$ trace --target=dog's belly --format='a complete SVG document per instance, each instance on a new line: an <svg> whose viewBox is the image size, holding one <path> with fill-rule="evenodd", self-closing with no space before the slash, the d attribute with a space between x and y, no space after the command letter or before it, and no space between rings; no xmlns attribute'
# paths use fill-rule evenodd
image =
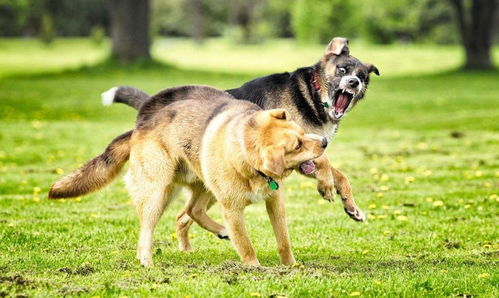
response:
<svg viewBox="0 0 499 298"><path fill-rule="evenodd" d="M261 201L266 200L269 196L269 194L263 193L246 192L246 194L245 195L248 200L251 201L252 204L257 203Z"/></svg>

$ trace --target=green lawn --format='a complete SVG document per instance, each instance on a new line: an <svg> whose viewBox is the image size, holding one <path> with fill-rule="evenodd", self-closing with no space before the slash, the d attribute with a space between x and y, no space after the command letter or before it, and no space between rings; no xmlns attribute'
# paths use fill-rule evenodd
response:
<svg viewBox="0 0 499 298"><path fill-rule="evenodd" d="M155 268L141 268L135 258L138 222L121 179L102 191L77 200L48 201L45 196L51 183L86 160L101 152L112 138L134 126L134 111L124 106L101 107L99 93L115 85L133 85L152 93L169 86L185 84L207 84L222 88L235 87L257 75L313 64L322 54L323 46L297 46L288 41L274 41L262 46L235 46L219 40L209 40L205 46L195 46L187 40L158 40L153 49L154 56L171 66L121 67L106 65L76 69L82 64L95 65L106 55L107 45L96 46L85 40L62 40L48 48L30 40L0 40L0 295L52 296L57 295L82 296L243 296L362 296L415 297L424 296L499 297L499 247L497 226L499 210L499 72L457 72L452 70L460 63L461 53L459 47L413 46L368 46L352 42L351 53L364 60L376 64L382 73L382 77L373 77L366 99L344 120L328 154L333 163L350 177L358 205L369 215L367 224L355 223L344 214L341 203L326 204L316 192L313 181L294 175L286 183L288 219L294 254L300 264L293 267L280 266L272 231L262 203L249 207L246 213L247 227L263 267L251 268L241 266L232 245L196 227L192 229L193 253L179 253L174 235L174 217L184 203L183 195L166 211L156 231ZM222 220L216 206L210 213L215 219Z"/></svg>

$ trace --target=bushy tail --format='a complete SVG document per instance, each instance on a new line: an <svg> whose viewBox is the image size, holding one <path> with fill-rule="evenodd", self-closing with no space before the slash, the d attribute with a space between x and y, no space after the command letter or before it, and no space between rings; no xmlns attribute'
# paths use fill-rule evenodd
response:
<svg viewBox="0 0 499 298"><path fill-rule="evenodd" d="M103 105L110 105L116 102L125 104L132 107L138 111L141 106L150 96L144 92L136 88L128 86L121 86L119 87L114 87L105 92L101 96Z"/></svg>
<svg viewBox="0 0 499 298"><path fill-rule="evenodd" d="M49 199L69 198L76 197L90 193L103 187L114 179L129 158L130 150L130 140L133 131L129 131L117 137L111 142L103 153L89 161L84 165L70 174L60 179L54 183L49 192Z"/></svg>

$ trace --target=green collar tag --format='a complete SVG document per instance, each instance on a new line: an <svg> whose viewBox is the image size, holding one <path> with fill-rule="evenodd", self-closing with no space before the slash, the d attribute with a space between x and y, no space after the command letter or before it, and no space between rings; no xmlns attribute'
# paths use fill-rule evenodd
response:
<svg viewBox="0 0 499 298"><path fill-rule="evenodd" d="M328 109L329 107L329 103L325 101L321 104L323 104L324 108Z"/></svg>
<svg viewBox="0 0 499 298"><path fill-rule="evenodd" d="M271 178L268 180L268 184L271 190L277 190L279 189L279 185L276 181Z"/></svg>

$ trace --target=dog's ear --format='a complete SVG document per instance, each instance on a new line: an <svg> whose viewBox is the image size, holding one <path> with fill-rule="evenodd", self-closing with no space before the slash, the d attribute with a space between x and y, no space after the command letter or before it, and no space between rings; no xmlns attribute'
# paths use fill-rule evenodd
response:
<svg viewBox="0 0 499 298"><path fill-rule="evenodd" d="M263 161L262 172L269 176L277 177L281 177L285 170L284 150L280 149L271 148L271 149L264 150L263 155Z"/></svg>
<svg viewBox="0 0 499 298"><path fill-rule="evenodd" d="M274 118L282 120L289 120L288 114L286 110L284 109L271 109L273 110L268 110L269 115Z"/></svg>
<svg viewBox="0 0 499 298"><path fill-rule="evenodd" d="M326 50L325 54L327 55L331 55L331 54L339 56L343 53L347 54L349 53L348 44L348 39L341 37L334 37L330 42L326 48Z"/></svg>
<svg viewBox="0 0 499 298"><path fill-rule="evenodd" d="M378 77L380 74L378 69L375 65L371 64L366 64L366 66L368 70L369 73L375 73Z"/></svg>

